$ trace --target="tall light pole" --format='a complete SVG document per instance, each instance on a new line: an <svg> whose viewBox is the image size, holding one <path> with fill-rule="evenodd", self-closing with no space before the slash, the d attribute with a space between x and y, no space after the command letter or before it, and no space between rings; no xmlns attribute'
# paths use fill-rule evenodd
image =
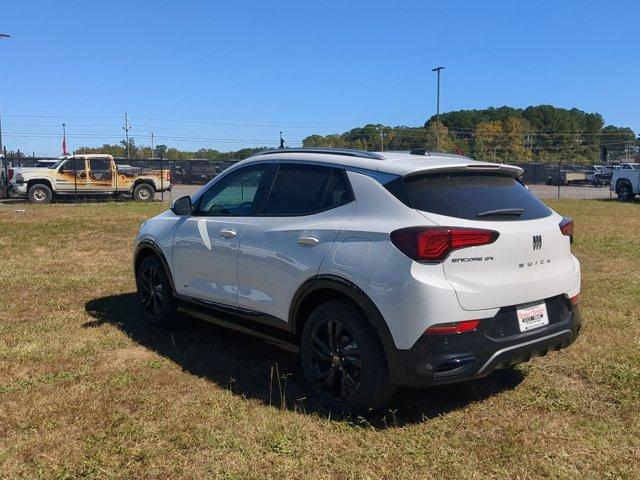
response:
<svg viewBox="0 0 640 480"><path fill-rule="evenodd" d="M440 112L440 74L441 70L447 68L443 66L439 66L432 69L432 72L437 72L437 116L436 139L436 150L439 150L439 136L440 122L439 118Z"/></svg>
<svg viewBox="0 0 640 480"><path fill-rule="evenodd" d="M1 114L1 113L0 111L0 153L1 155L3 151L2 134ZM0 33L0 39L6 38L10 38L10 35L2 33Z"/></svg>
<svg viewBox="0 0 640 480"><path fill-rule="evenodd" d="M151 136L151 157L153 160L154 156L154 134L152 131Z"/></svg>
<svg viewBox="0 0 640 480"><path fill-rule="evenodd" d="M127 114L125 112L125 123L123 127L122 127L125 132L126 140L126 144L127 158L130 159L130 151L129 134L128 136L129 131L132 127L129 123L129 118Z"/></svg>
<svg viewBox="0 0 640 480"><path fill-rule="evenodd" d="M384 133L382 129L380 127L376 126L377 131L378 130L380 137L380 141L381 151L384 151Z"/></svg>

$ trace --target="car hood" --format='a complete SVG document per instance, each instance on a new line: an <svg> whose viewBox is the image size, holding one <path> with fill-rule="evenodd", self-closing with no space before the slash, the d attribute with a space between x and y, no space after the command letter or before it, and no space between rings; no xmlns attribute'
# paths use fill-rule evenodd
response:
<svg viewBox="0 0 640 480"><path fill-rule="evenodd" d="M28 175L31 176L35 175L42 176L50 176L55 175L56 171L55 169L50 169L46 167L16 167L12 169L14 170L14 175L21 174L24 176Z"/></svg>

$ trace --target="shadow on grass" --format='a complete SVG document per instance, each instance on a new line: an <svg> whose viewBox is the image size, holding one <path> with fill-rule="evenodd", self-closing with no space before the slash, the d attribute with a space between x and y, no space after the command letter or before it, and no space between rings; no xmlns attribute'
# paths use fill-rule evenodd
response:
<svg viewBox="0 0 640 480"><path fill-rule="evenodd" d="M144 313L134 292L90 300L84 307L95 320L83 324L85 328L97 327L106 323L115 325L135 342L154 351L179 365L185 371L219 385L247 398L256 399L265 404L306 413L317 413L324 414L319 405L306 397L296 356L252 337L221 328L203 321L181 316L175 327L168 331L151 326L144 319ZM424 421L484 400L503 391L515 388L525 377L519 370L497 371L481 380L422 389L399 389L386 412L367 420L351 419L356 424L361 423L378 428L391 428Z"/></svg>

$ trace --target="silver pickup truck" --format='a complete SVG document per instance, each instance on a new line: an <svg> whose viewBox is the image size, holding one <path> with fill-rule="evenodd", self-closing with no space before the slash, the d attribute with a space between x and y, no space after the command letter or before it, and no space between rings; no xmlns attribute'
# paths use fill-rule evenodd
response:
<svg viewBox="0 0 640 480"><path fill-rule="evenodd" d="M611 182L611 189L614 190L620 201L632 201L636 195L640 194L640 163L623 163L619 168L613 171Z"/></svg>
<svg viewBox="0 0 640 480"><path fill-rule="evenodd" d="M152 201L155 197L155 192L167 191L171 189L170 170L118 166L111 155L91 154L89 155L78 155L67 157L46 168L36 167L10 168L8 172L8 187L10 196L27 197L34 204L45 204L50 202L55 195L105 195L128 194L138 201Z"/></svg>

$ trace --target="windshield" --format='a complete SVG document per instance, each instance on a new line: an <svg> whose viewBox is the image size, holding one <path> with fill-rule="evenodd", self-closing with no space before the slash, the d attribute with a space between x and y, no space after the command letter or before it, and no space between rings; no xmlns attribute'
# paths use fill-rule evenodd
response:
<svg viewBox="0 0 640 480"><path fill-rule="evenodd" d="M49 169L56 169L60 166L61 166L64 161L66 161L66 159L62 159L60 160L59 160L53 164L48 166Z"/></svg>

